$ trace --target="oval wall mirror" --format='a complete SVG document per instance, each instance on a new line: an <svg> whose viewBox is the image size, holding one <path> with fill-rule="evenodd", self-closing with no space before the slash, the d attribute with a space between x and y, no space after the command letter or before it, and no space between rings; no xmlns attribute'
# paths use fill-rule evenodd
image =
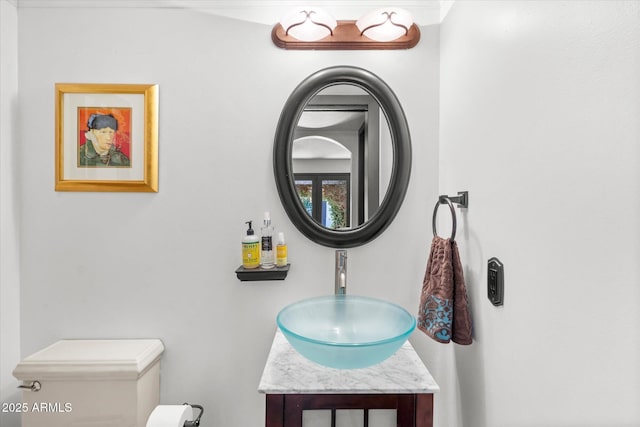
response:
<svg viewBox="0 0 640 427"><path fill-rule="evenodd" d="M357 67L339 66L321 70L311 75L296 87L286 102L280 117L274 141L274 172L279 195L287 214L296 227L312 241L330 247L352 247L364 244L378 236L391 222L397 213L404 198L409 181L411 164L411 143L407 122L400 104L393 92L385 82L371 72Z"/></svg>

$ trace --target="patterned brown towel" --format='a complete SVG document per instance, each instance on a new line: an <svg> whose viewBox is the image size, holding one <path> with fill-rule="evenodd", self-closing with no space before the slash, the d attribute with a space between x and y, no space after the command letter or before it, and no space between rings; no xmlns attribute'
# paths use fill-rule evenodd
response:
<svg viewBox="0 0 640 427"><path fill-rule="evenodd" d="M432 240L431 250L423 283L418 316L418 328L435 340L442 343L454 342L463 345L467 345L472 343L471 323L463 274L463 270L456 242L436 236Z"/></svg>

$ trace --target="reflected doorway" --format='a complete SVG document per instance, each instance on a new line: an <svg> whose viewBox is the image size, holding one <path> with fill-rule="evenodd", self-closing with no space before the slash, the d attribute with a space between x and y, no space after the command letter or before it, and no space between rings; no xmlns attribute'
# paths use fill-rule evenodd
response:
<svg viewBox="0 0 640 427"><path fill-rule="evenodd" d="M294 174L295 187L299 198L308 214L317 222L323 226L330 229L341 229L350 228L350 222L351 178L349 173L337 174L309 173L311 174Z"/></svg>

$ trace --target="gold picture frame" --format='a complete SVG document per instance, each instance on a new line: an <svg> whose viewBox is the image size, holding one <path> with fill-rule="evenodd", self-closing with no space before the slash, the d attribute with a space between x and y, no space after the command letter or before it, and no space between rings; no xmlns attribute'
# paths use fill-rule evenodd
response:
<svg viewBox="0 0 640 427"><path fill-rule="evenodd" d="M98 84L56 83L55 88L55 191L117 192L158 192L158 84Z"/></svg>

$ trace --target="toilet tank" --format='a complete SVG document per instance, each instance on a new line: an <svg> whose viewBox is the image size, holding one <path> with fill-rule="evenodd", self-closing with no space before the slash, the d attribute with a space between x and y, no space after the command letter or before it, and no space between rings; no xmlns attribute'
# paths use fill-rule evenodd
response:
<svg viewBox="0 0 640 427"><path fill-rule="evenodd" d="M162 342L157 339L128 339L122 340L61 340L27 357L19 363L12 374L26 386L38 383L33 389L24 389L21 407L23 427L145 427L147 419L159 401L160 357L164 350Z"/></svg>

